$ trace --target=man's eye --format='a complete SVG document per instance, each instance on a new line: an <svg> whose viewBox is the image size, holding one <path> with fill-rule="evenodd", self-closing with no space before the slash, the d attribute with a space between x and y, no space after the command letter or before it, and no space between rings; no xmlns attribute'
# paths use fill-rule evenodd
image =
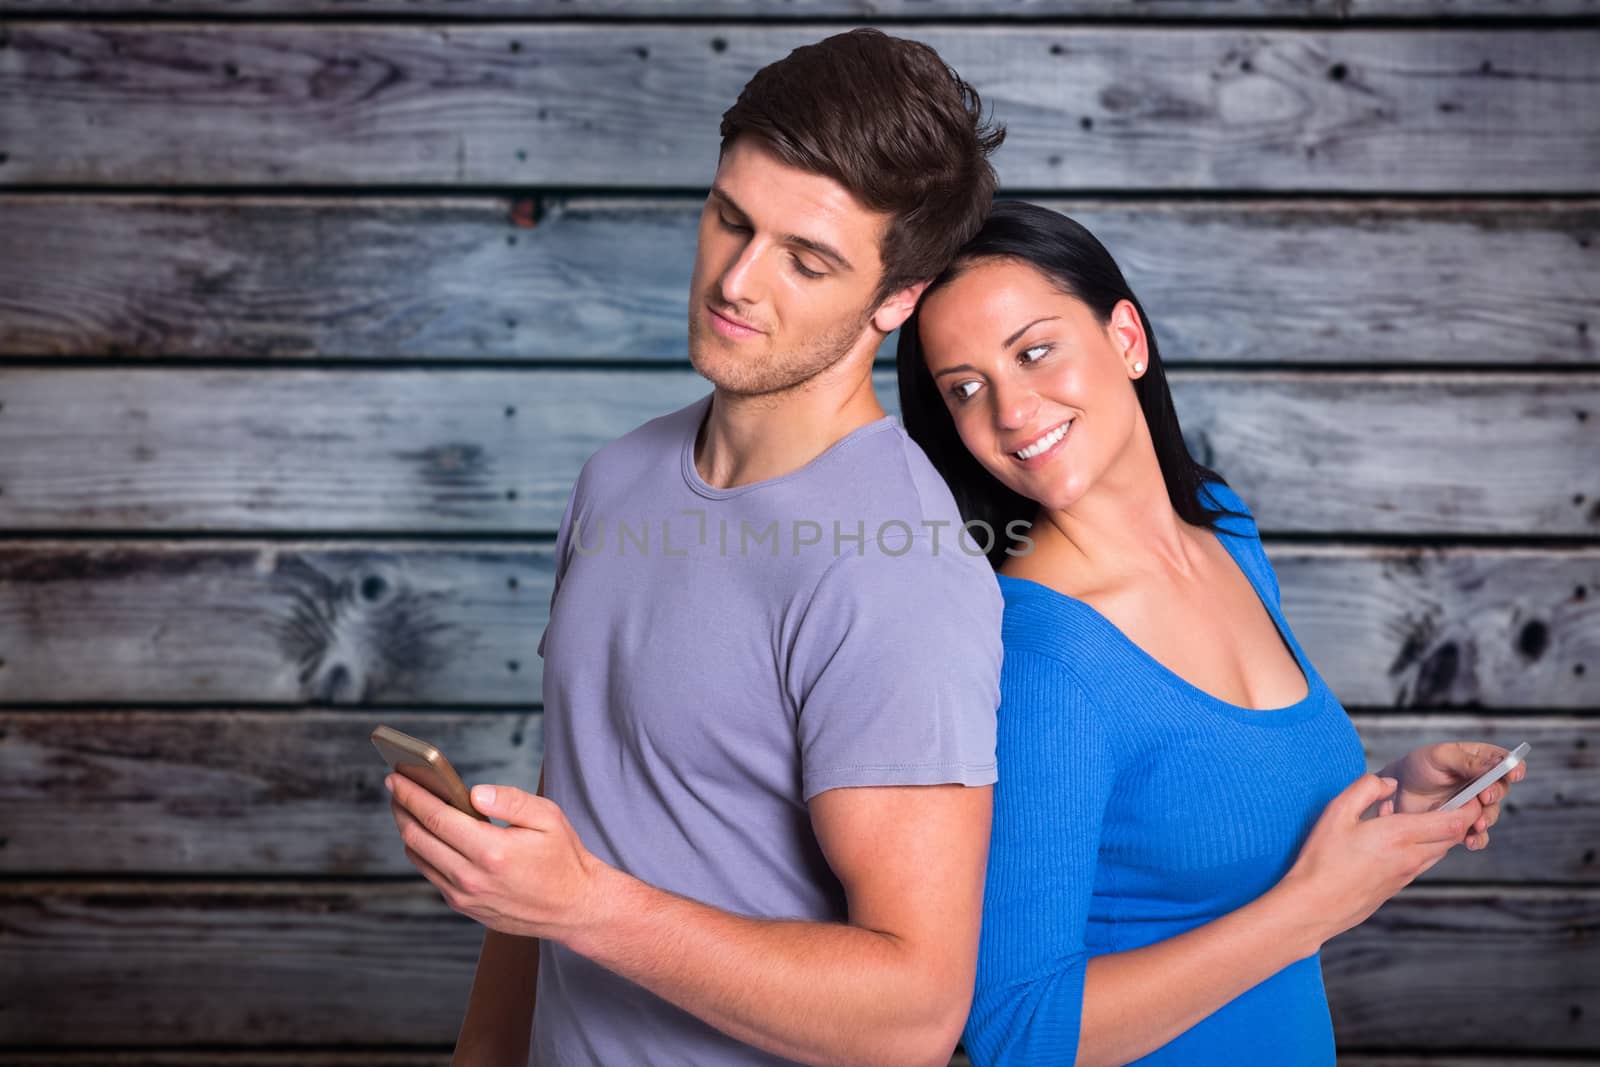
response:
<svg viewBox="0 0 1600 1067"><path fill-rule="evenodd" d="M736 224L724 217L718 214L717 218L723 228L732 232L747 232L749 228L746 226Z"/></svg>
<svg viewBox="0 0 1600 1067"><path fill-rule="evenodd" d="M793 268L803 276L810 278L819 278L823 276L824 272L814 271L808 268L800 261L798 257L792 257Z"/></svg>
<svg viewBox="0 0 1600 1067"><path fill-rule="evenodd" d="M951 392L958 401L964 401L970 398L976 391L980 384L972 380L960 383L952 388ZM970 386L972 391L967 391Z"/></svg>

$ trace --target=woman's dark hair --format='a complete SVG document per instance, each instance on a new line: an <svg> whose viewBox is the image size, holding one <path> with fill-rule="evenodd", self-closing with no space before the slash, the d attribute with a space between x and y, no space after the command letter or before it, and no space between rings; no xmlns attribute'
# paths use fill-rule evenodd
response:
<svg viewBox="0 0 1600 1067"><path fill-rule="evenodd" d="M873 306L906 286L933 278L979 228L992 203L997 177L987 157L1004 141L1005 128L983 122L980 94L925 44L862 26L795 49L757 72L722 117L720 156L741 136L752 136L788 165L836 180L870 209L892 215L879 247L883 270Z"/></svg>
<svg viewBox="0 0 1600 1067"><path fill-rule="evenodd" d="M997 259L1021 262L1037 269L1060 291L1082 301L1104 325L1119 301L1128 300L1136 309L1148 341L1147 369L1133 384L1154 446L1172 506L1185 521L1227 534L1215 522L1220 516L1239 514L1230 510L1206 508L1197 497L1204 481L1227 482L1192 457L1183 438L1151 324L1110 253L1085 227L1063 214L1021 201L999 200L977 234L962 247L948 267L925 289L924 298L980 262ZM910 437L924 450L949 486L965 522L983 521L995 533L988 559L997 568L1006 557L1008 525L1017 520L1032 522L1039 504L1009 488L987 471L962 443L945 402L926 365L918 330L920 308L900 328L897 359L901 420Z"/></svg>

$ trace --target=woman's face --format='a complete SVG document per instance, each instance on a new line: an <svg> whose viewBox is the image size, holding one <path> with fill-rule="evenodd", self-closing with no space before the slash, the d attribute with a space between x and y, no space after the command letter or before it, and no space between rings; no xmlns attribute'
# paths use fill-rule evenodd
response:
<svg viewBox="0 0 1600 1067"><path fill-rule="evenodd" d="M1132 384L1147 361L1144 333L1133 304L1123 300L1114 309L1109 323L1102 325L1085 303L1058 290L1036 267L1014 260L980 261L923 299L919 332L927 365L965 446L984 467L1008 487L1052 510L1065 510L1116 465L1144 422Z"/></svg>

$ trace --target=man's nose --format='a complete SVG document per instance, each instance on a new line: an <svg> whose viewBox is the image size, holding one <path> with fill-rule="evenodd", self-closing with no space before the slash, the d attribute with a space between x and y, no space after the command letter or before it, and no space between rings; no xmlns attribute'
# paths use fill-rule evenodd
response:
<svg viewBox="0 0 1600 1067"><path fill-rule="evenodd" d="M759 241L750 241L741 248L737 257L726 267L719 280L719 290L724 301L731 305L746 305L758 302L760 286L760 252Z"/></svg>

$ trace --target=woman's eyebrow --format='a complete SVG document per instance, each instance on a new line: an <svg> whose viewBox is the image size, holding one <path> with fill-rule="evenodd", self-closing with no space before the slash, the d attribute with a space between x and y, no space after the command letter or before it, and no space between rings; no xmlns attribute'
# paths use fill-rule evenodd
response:
<svg viewBox="0 0 1600 1067"><path fill-rule="evenodd" d="M1042 322L1059 320L1059 316L1047 316L1032 321L1020 328L1003 342L1002 348L1009 348L1014 344L1030 329L1034 326Z"/></svg>

